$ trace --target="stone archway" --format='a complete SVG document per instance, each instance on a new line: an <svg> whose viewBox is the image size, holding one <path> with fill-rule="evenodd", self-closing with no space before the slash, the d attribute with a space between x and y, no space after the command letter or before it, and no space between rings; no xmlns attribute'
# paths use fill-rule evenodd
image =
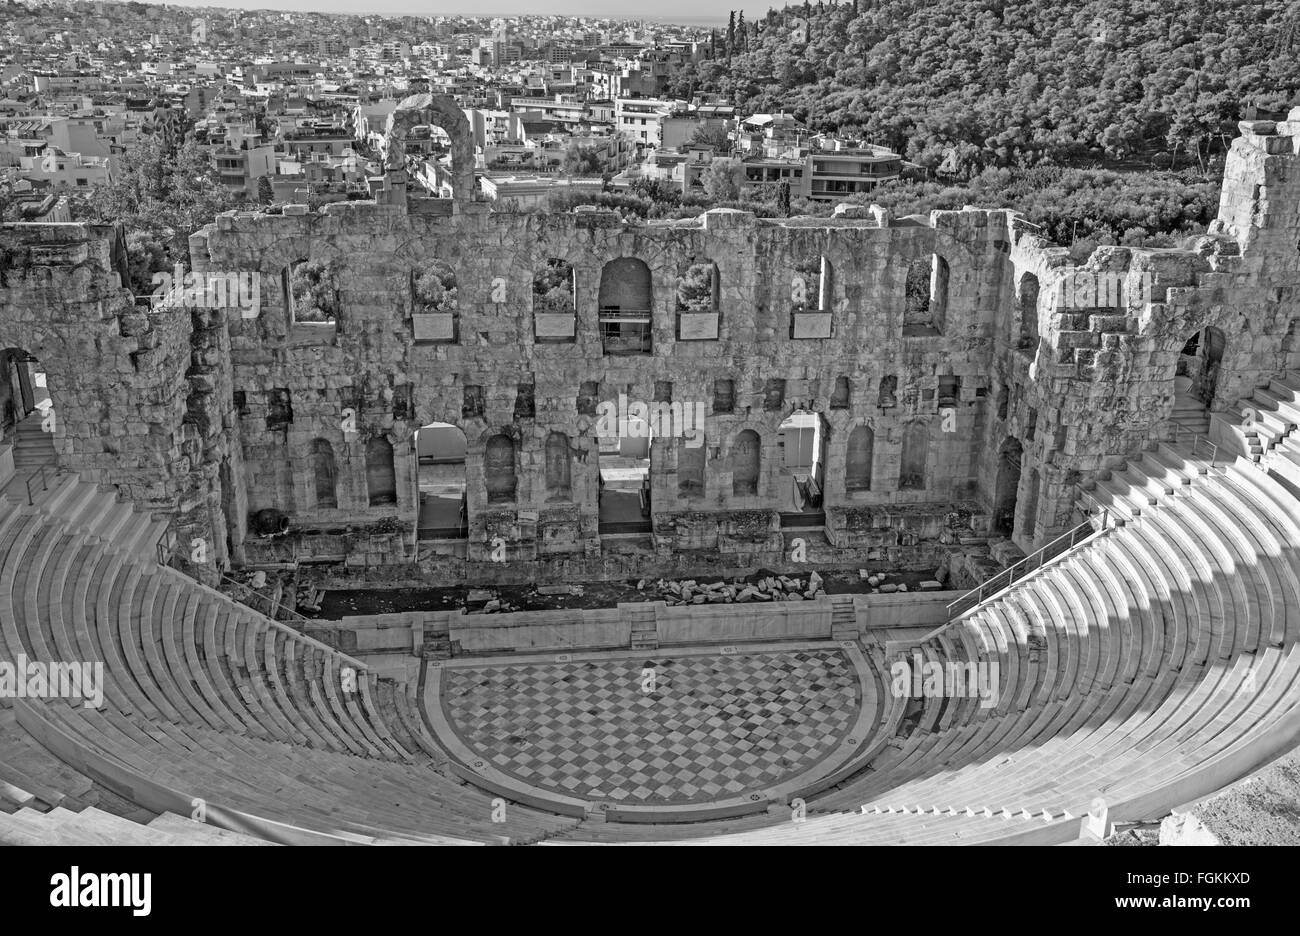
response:
<svg viewBox="0 0 1300 936"><path fill-rule="evenodd" d="M1209 431L1209 412L1216 396L1226 341L1225 333L1217 327L1208 326L1191 335L1184 343L1178 356L1174 381L1174 396L1173 419L1192 431L1205 436Z"/></svg>
<svg viewBox="0 0 1300 936"><path fill-rule="evenodd" d="M434 125L442 128L451 139L453 199L458 202L473 201L474 165L474 144L468 121L461 109L450 96L439 94L417 94L403 99L388 117L385 136L387 147L385 168L390 171L403 170L406 165L406 141L412 129L419 126Z"/></svg>
<svg viewBox="0 0 1300 936"><path fill-rule="evenodd" d="M46 371L38 359L23 349L11 347L0 349L0 484L7 461L11 456L13 467L17 470L56 463L53 439L59 428L59 415L55 410L48 386ZM12 453L6 453L11 442L13 446Z"/></svg>

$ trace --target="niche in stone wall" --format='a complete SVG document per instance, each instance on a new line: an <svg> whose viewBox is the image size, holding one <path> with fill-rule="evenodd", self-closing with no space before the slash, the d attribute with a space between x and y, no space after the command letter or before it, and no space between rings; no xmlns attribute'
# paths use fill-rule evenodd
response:
<svg viewBox="0 0 1300 936"><path fill-rule="evenodd" d="M394 420L415 420L414 400L413 391L415 385L408 383L394 385L393 390L393 406L392 411Z"/></svg>
<svg viewBox="0 0 1300 936"><path fill-rule="evenodd" d="M463 390L462 417L466 419L482 418L485 410L485 403L483 387L478 385L466 385Z"/></svg>
<svg viewBox="0 0 1300 936"><path fill-rule="evenodd" d="M583 381L580 386L576 401L576 411L579 415L594 416L598 415L598 405L600 401L600 386L598 381Z"/></svg>
<svg viewBox="0 0 1300 936"><path fill-rule="evenodd" d="M863 424L855 427L850 434L847 443L845 478L845 489L850 492L871 490L872 470L874 455L874 431L870 426Z"/></svg>
<svg viewBox="0 0 1300 936"><path fill-rule="evenodd" d="M513 414L516 420L536 418L535 383L530 381L526 383L518 383L517 388Z"/></svg>
<svg viewBox="0 0 1300 936"><path fill-rule="evenodd" d="M944 375L939 378L937 392L938 399L937 404L940 408L955 407L960 399L961 378L953 375Z"/></svg>
<svg viewBox="0 0 1300 936"><path fill-rule="evenodd" d="M1029 473L1028 484L1025 494L1025 503L1023 519L1023 528L1025 537L1032 543L1036 538L1036 531L1039 496L1040 478L1038 469L1034 468Z"/></svg>
<svg viewBox="0 0 1300 936"><path fill-rule="evenodd" d="M572 459L570 442L566 434L552 431L548 436L545 445L545 479L548 501L567 500L572 499L571 470Z"/></svg>
<svg viewBox="0 0 1300 936"><path fill-rule="evenodd" d="M734 412L734 381L729 379L717 379L714 383L713 403L712 410L715 414L729 414Z"/></svg>
<svg viewBox="0 0 1300 936"><path fill-rule="evenodd" d="M508 435L498 434L489 439L485 447L484 458L484 472L488 504L514 502L517 486L517 479L515 463L515 444Z"/></svg>
<svg viewBox="0 0 1300 936"><path fill-rule="evenodd" d="M882 409L887 409L897 407L897 402L896 394L897 388L897 377L893 375L886 375L880 379L878 394L878 406Z"/></svg>
<svg viewBox="0 0 1300 936"><path fill-rule="evenodd" d="M366 470L368 497L370 506L392 505L397 503L395 471L392 444L384 437L372 437L366 444Z"/></svg>
<svg viewBox="0 0 1300 936"><path fill-rule="evenodd" d="M763 407L766 412L777 412L783 409L786 389L786 379L774 378L766 380L763 393Z"/></svg>
<svg viewBox="0 0 1300 936"><path fill-rule="evenodd" d="M848 376L838 376L836 380L829 404L831 409L848 409L851 405L851 385Z"/></svg>
<svg viewBox="0 0 1300 936"><path fill-rule="evenodd" d="M926 485L926 468L929 446L929 425L923 421L916 421L909 424L904 431L900 465L899 490L923 490Z"/></svg>
<svg viewBox="0 0 1300 936"><path fill-rule="evenodd" d="M1038 342L1038 307L1040 288L1039 279L1033 273L1024 273L1018 288L1016 333L1012 337L1018 350L1031 351L1036 349Z"/></svg>
<svg viewBox="0 0 1300 936"><path fill-rule="evenodd" d="M731 465L733 480L733 496L756 496L758 492L758 485L761 463L761 439L755 431L746 429L740 432L734 439L731 454Z"/></svg>
<svg viewBox="0 0 1300 936"><path fill-rule="evenodd" d="M998 419L1005 420L1008 415L1010 393L1007 387L1004 386L999 389L996 399L996 415Z"/></svg>
<svg viewBox="0 0 1300 936"><path fill-rule="evenodd" d="M311 463L315 495L315 504L317 508L337 508L337 475L336 464L331 444L327 440L318 438L312 441L311 452Z"/></svg>
<svg viewBox="0 0 1300 936"><path fill-rule="evenodd" d="M293 422L293 413L290 390L286 388L274 388L268 393L266 424L268 430L283 429Z"/></svg>

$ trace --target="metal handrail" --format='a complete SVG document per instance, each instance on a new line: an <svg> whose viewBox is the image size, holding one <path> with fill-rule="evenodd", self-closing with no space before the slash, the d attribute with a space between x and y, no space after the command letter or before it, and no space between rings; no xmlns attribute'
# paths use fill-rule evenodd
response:
<svg viewBox="0 0 1300 936"><path fill-rule="evenodd" d="M48 491L48 485L45 476L45 465L40 465L36 470L29 474L26 480L26 484L29 506L34 506L34 501L32 491L32 483L38 473L41 481L43 491Z"/></svg>
<svg viewBox="0 0 1300 936"><path fill-rule="evenodd" d="M1108 528L1109 510L1102 506L1101 521L1099 527L1091 517L1016 563L967 592L947 605L948 621L952 622L960 615L983 604L987 600L1043 566L1049 561L1066 552L1095 532L1101 532ZM1016 571L1020 571L1019 580Z"/></svg>
<svg viewBox="0 0 1300 936"><path fill-rule="evenodd" d="M317 623L285 605L273 601L250 586L218 570L217 574L219 583L226 583L256 596L259 601L270 605L271 612L265 615L273 620L282 620L273 613L278 610L287 615L287 619L304 626L310 624ZM187 555L181 548L169 549L160 541L157 546L159 564L171 568L188 575L185 569L172 563L172 559ZM264 613L245 600L239 599L242 604L259 613Z"/></svg>
<svg viewBox="0 0 1300 936"><path fill-rule="evenodd" d="M598 311L598 319L602 322L639 321L639 320L652 317L652 309L633 309L622 308L618 309L602 309Z"/></svg>
<svg viewBox="0 0 1300 936"><path fill-rule="evenodd" d="M1174 440L1176 444L1180 441L1180 437L1185 434L1191 437L1192 454L1194 458L1202 444L1210 451L1208 460L1211 467L1216 466L1218 446L1210 441L1208 437L1199 434L1189 426L1171 417L1168 421L1174 428Z"/></svg>

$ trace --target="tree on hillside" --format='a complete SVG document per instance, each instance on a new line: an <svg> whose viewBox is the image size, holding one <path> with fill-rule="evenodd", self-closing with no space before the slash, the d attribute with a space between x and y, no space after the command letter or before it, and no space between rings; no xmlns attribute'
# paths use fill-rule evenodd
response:
<svg viewBox="0 0 1300 936"><path fill-rule="evenodd" d="M600 173L605 166L605 162L601 148L596 146L585 146L575 143L571 143L565 148L562 166L565 173L572 175L595 175Z"/></svg>
<svg viewBox="0 0 1300 936"><path fill-rule="evenodd" d="M79 208L84 219L122 223L126 234L139 233L165 246L167 257L162 269L169 269L174 262L188 260L188 238L220 213L235 207L238 198L221 183L207 155L191 140L173 149L158 135L143 136L120 158L121 172L111 184L97 187Z"/></svg>
<svg viewBox="0 0 1300 936"><path fill-rule="evenodd" d="M713 147L715 155L720 156L730 155L731 143L728 132L723 126L716 125L700 124L694 131L689 142L693 145Z"/></svg>
<svg viewBox="0 0 1300 936"><path fill-rule="evenodd" d="M728 158L714 158L702 176L702 183L708 197L715 202L722 201L734 201L739 199L745 176L743 162L739 159L727 157Z"/></svg>

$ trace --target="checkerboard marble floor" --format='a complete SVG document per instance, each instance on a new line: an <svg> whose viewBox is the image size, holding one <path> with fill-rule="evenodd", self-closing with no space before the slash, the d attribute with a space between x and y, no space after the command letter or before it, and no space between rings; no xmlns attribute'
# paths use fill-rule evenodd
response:
<svg viewBox="0 0 1300 936"><path fill-rule="evenodd" d="M765 788L806 770L836 750L862 704L853 662L836 648L727 655L665 656L660 650L643 657L448 668L443 675L442 703L448 722L466 744L500 770L534 786L585 799L636 805L709 802ZM646 670L653 670L653 691L647 691Z"/></svg>

